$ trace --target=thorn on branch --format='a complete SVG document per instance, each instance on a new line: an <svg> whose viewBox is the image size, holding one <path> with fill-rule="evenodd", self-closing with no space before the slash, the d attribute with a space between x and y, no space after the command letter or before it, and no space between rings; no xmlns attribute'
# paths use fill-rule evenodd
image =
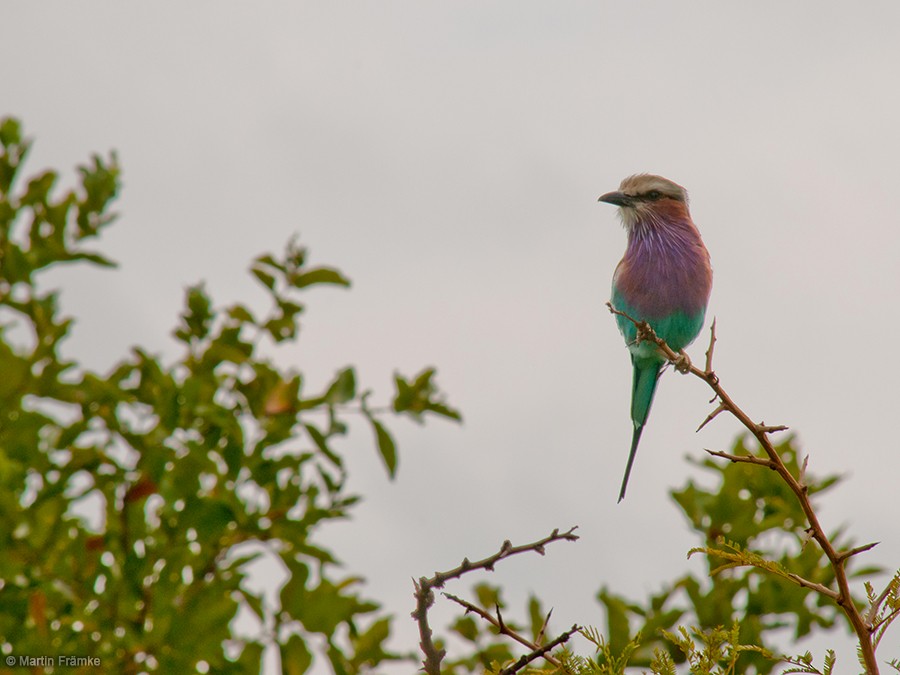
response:
<svg viewBox="0 0 900 675"><path fill-rule="evenodd" d="M542 624L535 641L538 645L542 642L552 614L553 609L551 608L548 612Z"/></svg>
<svg viewBox="0 0 900 675"><path fill-rule="evenodd" d="M500 605L495 603L495 611L497 619L497 624L501 631L501 632L505 632L507 629L502 617Z"/></svg>
<svg viewBox="0 0 900 675"><path fill-rule="evenodd" d="M800 486L802 490L803 494L808 494L808 487L805 480L806 473L809 459L809 455L807 453L804 457L800 467L798 476L797 481Z"/></svg>
<svg viewBox="0 0 900 675"><path fill-rule="evenodd" d="M772 433L776 432L785 431L789 429L789 427L784 425L767 425L763 422L759 423L761 424L756 425L756 431L759 433Z"/></svg>
<svg viewBox="0 0 900 675"><path fill-rule="evenodd" d="M720 403L706 418L697 429L695 433L701 430L710 422L723 411L728 410L724 403ZM712 399L714 402L715 398Z"/></svg>
<svg viewBox="0 0 900 675"><path fill-rule="evenodd" d="M881 542L874 542L863 545L844 551L838 553L838 560L842 562L857 554L865 552L872 549Z"/></svg>

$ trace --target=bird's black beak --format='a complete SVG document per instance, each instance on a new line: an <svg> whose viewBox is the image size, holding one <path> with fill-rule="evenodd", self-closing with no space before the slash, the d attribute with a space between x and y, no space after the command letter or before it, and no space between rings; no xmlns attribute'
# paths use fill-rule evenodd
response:
<svg viewBox="0 0 900 675"><path fill-rule="evenodd" d="M613 191L605 194L599 197L598 201L609 203L621 207L627 207L633 205L634 201L632 198L620 191Z"/></svg>

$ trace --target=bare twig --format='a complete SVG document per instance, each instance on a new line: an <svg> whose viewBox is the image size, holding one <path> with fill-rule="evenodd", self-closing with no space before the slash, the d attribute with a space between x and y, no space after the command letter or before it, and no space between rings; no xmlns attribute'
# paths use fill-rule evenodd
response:
<svg viewBox="0 0 900 675"><path fill-rule="evenodd" d="M775 469L771 460L750 455L734 455L724 452L705 449L708 454L728 460L734 463L746 463L760 465L771 469Z"/></svg>
<svg viewBox="0 0 900 675"><path fill-rule="evenodd" d="M874 651L871 626L863 617L853 600L846 571L844 565L848 557L837 551L827 536L810 501L807 488L801 474L799 480L790 472L769 438L769 433L786 429L782 426L770 426L754 422L733 400L723 388L712 368L712 360L715 341L715 321L713 323L704 371L692 365L686 371L707 383L720 402L719 407L731 413L757 440L768 458L768 462L748 462L768 466L777 472L795 495L810 525L811 536L817 543L830 562L838 589L825 595L832 598L844 613L859 642L860 654L869 675L876 675L879 671ZM675 365L683 362L683 358L666 344L646 321L640 321L607 303L611 313L626 318L634 324L637 330L637 341L645 340L656 344L662 356ZM726 456L731 461L746 461L744 457ZM716 410L712 417L722 411Z"/></svg>
<svg viewBox="0 0 900 675"><path fill-rule="evenodd" d="M710 340L708 348L706 352L706 372L712 373L712 364L715 344L717 340L716 335L716 320L714 317L710 329Z"/></svg>
<svg viewBox="0 0 900 675"><path fill-rule="evenodd" d="M548 653L560 645L566 642L576 632L580 630L579 625L573 625L570 629L548 643L519 658L515 663L508 667L501 670L499 675L511 675L517 672L523 668L529 663L541 657L547 659Z"/></svg>
<svg viewBox="0 0 900 675"><path fill-rule="evenodd" d="M504 541L498 552L481 560L472 562L466 557L458 567L445 572L435 572L431 578L423 577L413 581L415 590L416 608L411 614L419 626L420 640L420 647L425 657L423 664L425 672L429 675L440 675L440 664L446 654L445 650L437 649L432 638L433 633L428 623L427 612L434 602L434 589L443 587L447 581L458 578L467 573L479 569L493 571L495 564L501 560L520 553L531 551L543 555L547 544L562 540L577 541L579 537L574 534L577 526L561 533L557 528L547 537L532 543L515 546L508 540Z"/></svg>
<svg viewBox="0 0 900 675"><path fill-rule="evenodd" d="M838 593L831 589L819 583L810 581L794 573L788 572L787 576L800 586L814 590L836 602L839 597Z"/></svg>
<svg viewBox="0 0 900 675"><path fill-rule="evenodd" d="M540 641L532 641L513 630L503 621L498 608L496 618L485 610L459 597L449 593L444 592L443 595L452 601L464 607L467 613L474 613L497 629L499 634L505 635L533 651L537 650L541 648ZM554 657L547 653L543 658L557 668L561 667L561 663Z"/></svg>

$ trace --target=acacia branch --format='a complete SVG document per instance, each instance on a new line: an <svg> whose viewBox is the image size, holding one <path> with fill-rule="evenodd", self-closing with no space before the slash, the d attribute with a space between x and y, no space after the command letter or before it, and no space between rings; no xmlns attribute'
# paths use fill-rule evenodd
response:
<svg viewBox="0 0 900 675"><path fill-rule="evenodd" d="M432 638L433 633L428 623L427 612L434 602L434 589L443 587L447 581L458 578L469 572L480 569L493 571L495 564L501 560L520 553L532 551L544 556L546 545L561 540L576 541L580 538L574 534L577 526L561 533L557 528L547 537L532 543L515 546L508 540L504 541L497 553L475 562L465 558L459 566L446 572L435 572L431 578L423 577L413 581L415 590L416 608L411 614L418 624L420 636L420 647L425 657L423 664L425 672L429 675L440 675L440 664L446 654L445 650L436 648Z"/></svg>
<svg viewBox="0 0 900 675"><path fill-rule="evenodd" d="M496 628L499 634L507 636L531 650L532 655L542 650L544 651L521 664L524 665L541 656L548 662L558 668L562 667L561 662L548 653L560 642L552 643L549 650L546 645L540 646L539 642L530 640L508 626L503 620L498 607L496 608L497 616L495 617L485 610L457 596L444 592L444 596L460 605L469 613L474 613ZM573 630L565 634L565 640L579 627L575 626Z"/></svg>
<svg viewBox="0 0 900 675"><path fill-rule="evenodd" d="M541 657L550 661L548 653L560 645L566 642L572 635L580 630L579 625L573 625L570 629L559 636L550 642L520 657L515 663L508 667L501 670L499 675L511 675L517 672L523 668L529 663Z"/></svg>
<svg viewBox="0 0 900 675"><path fill-rule="evenodd" d="M795 495L810 525L809 532L828 559L833 571L838 588L833 599L843 612L858 639L861 656L869 675L877 675L879 671L872 640L872 628L862 615L853 600L844 564L849 556L837 551L827 536L809 499L808 488L801 476L799 480L790 472L769 438L770 433L787 429L783 426L772 426L754 422L746 412L738 406L721 385L712 367L712 360L715 342L715 320L711 327L710 343L706 355L705 370L694 366L683 352L675 353L647 322L638 320L608 303L609 311L630 321L637 327L637 341L650 341L657 345L663 357L683 372L692 374L705 382L712 389L720 407L705 421L701 427L722 411L728 411L756 438L768 458L767 462L753 462L743 457L724 456L731 461L740 461L768 466L777 473Z"/></svg>

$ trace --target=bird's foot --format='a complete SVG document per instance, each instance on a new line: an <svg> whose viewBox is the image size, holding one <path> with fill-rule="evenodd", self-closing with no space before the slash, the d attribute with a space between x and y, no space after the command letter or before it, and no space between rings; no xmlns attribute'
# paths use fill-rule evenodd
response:
<svg viewBox="0 0 900 675"><path fill-rule="evenodd" d="M692 362L686 353L682 349L673 361L673 365L678 372L685 374L689 372L692 366Z"/></svg>

